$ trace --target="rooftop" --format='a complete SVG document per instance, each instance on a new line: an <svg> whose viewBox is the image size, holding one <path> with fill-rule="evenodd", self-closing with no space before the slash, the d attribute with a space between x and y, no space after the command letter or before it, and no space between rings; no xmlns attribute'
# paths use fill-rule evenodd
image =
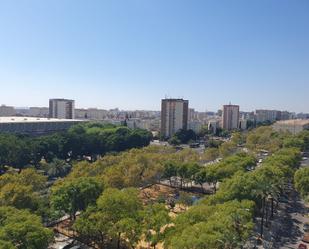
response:
<svg viewBox="0 0 309 249"><path fill-rule="evenodd" d="M0 117L0 123L30 123L49 122L83 122L83 120L73 119L64 119L48 118L30 117L22 117L11 116L7 117Z"/></svg>
<svg viewBox="0 0 309 249"><path fill-rule="evenodd" d="M75 101L71 99L58 98L53 98L48 100L53 101Z"/></svg>
<svg viewBox="0 0 309 249"><path fill-rule="evenodd" d="M309 119L293 119L291 120L287 120L277 121L276 124L283 125L309 125Z"/></svg>
<svg viewBox="0 0 309 249"><path fill-rule="evenodd" d="M162 101L189 101L181 98L164 98L166 99L162 99Z"/></svg>

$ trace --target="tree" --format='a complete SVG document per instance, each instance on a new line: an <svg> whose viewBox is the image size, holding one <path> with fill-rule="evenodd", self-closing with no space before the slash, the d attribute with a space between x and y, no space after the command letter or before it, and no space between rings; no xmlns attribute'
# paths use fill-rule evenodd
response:
<svg viewBox="0 0 309 249"><path fill-rule="evenodd" d="M298 137L302 139L304 143L303 149L307 151L308 149L309 151L309 131L307 130L305 130L301 132L298 134Z"/></svg>
<svg viewBox="0 0 309 249"><path fill-rule="evenodd" d="M207 182L209 179L208 180L207 170L206 172L205 168L203 168L198 171L200 172L198 172L194 175L194 179L195 183L199 184L200 185L202 190L204 191L203 186L203 184Z"/></svg>
<svg viewBox="0 0 309 249"><path fill-rule="evenodd" d="M116 224L117 232L118 230L123 241L125 241L129 242L130 246L134 249L138 243L142 234L142 228L140 224L136 219L130 218L126 218L122 219Z"/></svg>
<svg viewBox="0 0 309 249"><path fill-rule="evenodd" d="M15 171L1 175L0 178L0 188L10 183L15 183L19 185L25 185L30 187L34 190L40 190L45 186L46 178L47 177L37 174L35 170L31 169L25 169L20 173L16 173Z"/></svg>
<svg viewBox="0 0 309 249"><path fill-rule="evenodd" d="M183 186L184 181L187 177L188 179L189 173L189 169L188 164L184 163L183 163L179 165L178 164L177 170L177 174L180 178L180 188L184 187Z"/></svg>
<svg viewBox="0 0 309 249"><path fill-rule="evenodd" d="M33 191L31 187L32 186L19 185L15 183L9 183L0 189L0 205L11 206L13 206L19 209L29 209L34 211L38 209L39 205L39 197L36 192L35 194Z"/></svg>
<svg viewBox="0 0 309 249"><path fill-rule="evenodd" d="M30 141L31 140L26 137L9 134L1 134L0 137L0 166L8 165L21 169L30 163L32 158L31 155L32 143L31 145Z"/></svg>
<svg viewBox="0 0 309 249"><path fill-rule="evenodd" d="M38 192L44 189L46 182L46 177L39 174L33 169L26 169L21 171L21 173L8 173L0 176L0 205L11 205L17 208L22 209L29 209L33 211L37 211L41 202L41 198Z"/></svg>
<svg viewBox="0 0 309 249"><path fill-rule="evenodd" d="M292 137L284 139L283 143L283 147L290 148L297 148L302 149L306 146L305 145L304 139L295 137Z"/></svg>
<svg viewBox="0 0 309 249"><path fill-rule="evenodd" d="M19 210L12 207L0 207L0 242L1 248L5 248L9 249L13 248L22 249L43 249L47 248L52 239L52 232L48 229L43 227L39 217L28 212L29 211ZM4 247L1 246L4 245Z"/></svg>
<svg viewBox="0 0 309 249"><path fill-rule="evenodd" d="M2 240L0 240L0 248L5 249L16 249L16 247L10 242Z"/></svg>
<svg viewBox="0 0 309 249"><path fill-rule="evenodd" d="M207 161L213 161L219 157L219 152L217 148L208 148L207 150L206 148L204 155L203 154L203 159Z"/></svg>
<svg viewBox="0 0 309 249"><path fill-rule="evenodd" d="M218 165L220 164L214 164L216 165L212 165L205 168L205 174L207 178L207 182L211 183L213 185L213 189L214 193L216 192L217 184L222 178L223 178L221 173L218 169Z"/></svg>
<svg viewBox="0 0 309 249"><path fill-rule="evenodd" d="M181 140L174 136L172 137L167 141L170 143L170 144L175 146L176 145L180 145L181 144Z"/></svg>
<svg viewBox="0 0 309 249"><path fill-rule="evenodd" d="M222 157L226 157L235 153L236 153L237 149L237 144L234 144L236 143L229 141L231 142L226 142L220 145L219 150L219 152Z"/></svg>
<svg viewBox="0 0 309 249"><path fill-rule="evenodd" d="M71 219L75 220L76 216L76 212L84 210L90 205L95 203L97 199L100 195L103 189L103 186L97 179L89 177L83 177L74 179L61 181L52 188L51 199L51 204L54 209L60 214L64 214L66 213L70 215Z"/></svg>
<svg viewBox="0 0 309 249"><path fill-rule="evenodd" d="M85 213L79 218L74 226L77 231L83 236L90 237L93 239L103 248L108 244L112 243L119 249L122 243L128 243L133 247L135 246L141 234L140 223L141 218L140 213L142 209L142 204L139 199L137 190L132 188L120 190L108 187L98 199L96 207L89 207Z"/></svg>
<svg viewBox="0 0 309 249"><path fill-rule="evenodd" d="M29 186L34 190L32 191L40 191L44 189L46 185L47 179L46 177L36 172L36 170L31 168L26 169L22 170L20 174L18 174L17 179L18 179L17 182L24 185Z"/></svg>
<svg viewBox="0 0 309 249"><path fill-rule="evenodd" d="M295 183L295 187L299 193L300 193L302 197L307 197L309 193L309 168L302 168L298 170L295 173L294 179Z"/></svg>
<svg viewBox="0 0 309 249"><path fill-rule="evenodd" d="M52 162L48 163L43 163L42 166L43 169L47 174L49 178L58 177L65 177L70 171L72 167L70 164L63 160L61 160L57 158L54 158Z"/></svg>
<svg viewBox="0 0 309 249"><path fill-rule="evenodd" d="M176 249L207 248L240 248L245 241L249 237L253 227L253 221L252 223L254 204L249 201L244 201L240 202L236 201L231 201L222 204L214 205L204 205L199 204L189 209L188 211L177 216L175 220L175 226L170 228L167 232L165 244L167 248Z"/></svg>
<svg viewBox="0 0 309 249"><path fill-rule="evenodd" d="M95 243L99 248L103 249L110 245L110 238L108 232L110 228L108 217L104 213L100 212L96 206L89 206L85 211L81 213L81 214L73 224L73 228L78 232L78 236L84 241L90 243Z"/></svg>
<svg viewBox="0 0 309 249"><path fill-rule="evenodd" d="M153 247L155 249L157 244L164 239L164 231L163 226L168 224L170 222L170 218L167 210L164 204L155 203L155 204L150 205L146 206L145 210L144 211L144 220L143 222L145 231L145 235L146 239Z"/></svg>
<svg viewBox="0 0 309 249"><path fill-rule="evenodd" d="M127 223L128 219L139 220L139 212L142 208L141 202L139 199L137 190L132 188L125 189L121 190L115 189L110 188L105 191L100 197L97 202L98 209L108 217L108 223L111 225L109 231L108 230L109 235L117 241L117 248L119 249L121 241L121 236ZM126 231L126 235L128 235L128 231Z"/></svg>
<svg viewBox="0 0 309 249"><path fill-rule="evenodd" d="M177 201L177 203L187 206L191 206L192 205L194 200L193 199L191 195L187 193L183 192L181 192Z"/></svg>
<svg viewBox="0 0 309 249"><path fill-rule="evenodd" d="M196 136L197 137L194 131L190 129L188 130L181 129L178 131L170 138L169 143L175 145L177 145L183 143L187 143L192 140L196 140Z"/></svg>
<svg viewBox="0 0 309 249"><path fill-rule="evenodd" d="M232 132L231 139L232 143L237 144L235 145L240 145L244 143L245 142L245 138L243 134L239 132L234 132L233 134Z"/></svg>
<svg viewBox="0 0 309 249"><path fill-rule="evenodd" d="M164 170L163 175L164 178L168 178L171 186L172 184L172 177L178 176L177 175L177 166L174 162L170 161L168 162L166 162L164 166Z"/></svg>

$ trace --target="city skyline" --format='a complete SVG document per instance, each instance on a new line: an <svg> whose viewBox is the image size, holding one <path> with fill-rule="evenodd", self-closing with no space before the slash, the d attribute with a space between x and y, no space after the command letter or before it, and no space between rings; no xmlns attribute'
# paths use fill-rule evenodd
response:
<svg viewBox="0 0 309 249"><path fill-rule="evenodd" d="M38 1L32 0L23 2L5 1L0 3L0 50L0 104L19 106L47 106L47 99L54 97L74 99L78 108L96 107L106 109L118 108L128 110L160 110L160 101L164 96L189 99L192 107L199 111L215 111L230 102L240 105L242 111L249 111L257 109L274 109L308 113L309 100L307 96L309 89L309 35L307 31L309 3L303 0L291 2L287 0L277 1L201 1L143 1L135 0L115 2L111 1L93 1L89 4L82 1Z"/></svg>
<svg viewBox="0 0 309 249"><path fill-rule="evenodd" d="M158 110L156 109L131 109L121 108L117 106L112 107L110 108L95 106L84 106L82 107L77 104L74 108L78 110L96 109L101 110L106 110L106 111L118 109L120 111L151 111L160 112L161 108L161 106ZM47 100L47 104L43 105L36 106L32 105L22 105L24 106L9 105L5 103L0 103L0 106L12 107L17 110L27 109L32 108L49 108L49 100L54 98L51 98ZM258 108L256 107L250 110L243 110L239 104L240 109L238 110L241 112L253 112L261 110L272 111L286 111L292 113L309 113L309 111L307 112L298 112L293 110L285 109L263 108ZM197 112L213 112L215 113L219 111L223 111L224 105L231 105L229 104L235 105L233 104L238 105L237 103L228 102L230 103L224 103L216 109L209 110L211 109L199 110L195 108L196 107L190 105L189 107L193 109ZM163 99L183 99L181 98L160 98L159 103ZM56 98L59 99L66 99L64 98ZM76 102L75 99L71 99L75 102Z"/></svg>

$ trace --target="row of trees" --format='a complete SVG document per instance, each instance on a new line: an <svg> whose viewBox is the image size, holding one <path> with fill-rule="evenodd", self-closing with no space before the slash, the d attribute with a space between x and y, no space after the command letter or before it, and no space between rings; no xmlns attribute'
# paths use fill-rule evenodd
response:
<svg viewBox="0 0 309 249"><path fill-rule="evenodd" d="M271 152L275 152L283 147L294 147L298 148L302 150L309 150L309 131L306 130L296 135L294 135L288 132L279 132L281 133L276 132L269 126L262 126L249 132L246 137L246 147L252 150L258 151L259 150L266 150Z"/></svg>
<svg viewBox="0 0 309 249"><path fill-rule="evenodd" d="M34 169L25 169L18 173L13 171L0 176L0 236L0 248L22 248L45 249L50 239L50 232L44 228L38 215L44 217L60 217L65 214L69 214L74 222L73 228L83 240L95 243L102 248L135 248L138 242L142 240L155 247L162 240L166 249L186 248L238 248L248 237L252 230L254 215L259 215L267 225L279 196L288 180L292 177L300 161L299 149L305 148L308 135L303 133L296 137L286 134L274 133L267 128L262 127L246 135L234 134L227 147L228 153L223 155L222 147L207 149L204 155L189 149L178 151L170 147L150 146L114 154L108 154L92 163L84 161L75 164L68 176L56 183L50 191L46 191L46 177L39 174ZM180 178L182 187L193 181L202 185L206 183L216 186L220 182L219 188L215 194L204 199L184 213L179 215L174 219L170 218L164 204L141 205L138 190L130 187L140 187L166 179ZM276 153L266 159L262 165L253 170L255 163L255 157L240 150L243 143L248 144L254 150L271 148L272 152L277 145ZM65 160L50 160L40 166L52 176L65 176L70 170L62 170L68 167ZM295 175L296 185L302 186L307 180L307 171ZM224 156L221 162L204 166L204 162L214 160L219 154ZM86 127L86 135L91 130L100 130L105 131L107 127L99 128L95 125ZM25 239L14 240L12 234L19 239L19 232L23 234ZM255 142L251 143L249 137L255 133ZM305 196L308 190L299 188ZM27 224L30 219L34 220L32 226ZM76 218L77 212L81 212L80 216ZM3 217L13 216L11 220ZM263 128L268 135L263 134Z"/></svg>
<svg viewBox="0 0 309 249"><path fill-rule="evenodd" d="M296 171L294 178L295 186L297 190L301 195L301 196L307 200L309 199L309 169L307 166L306 168L302 168Z"/></svg>
<svg viewBox="0 0 309 249"><path fill-rule="evenodd" d="M170 147L154 146L150 146L140 149L134 149L114 155L107 155L93 163L84 162L80 162L75 165L67 178L90 177L99 177L107 186L121 189L127 187L139 187L158 182L162 177L164 173L164 169L166 162L173 162L177 164L199 162L203 158L198 153L190 149L185 149L177 152L174 148Z"/></svg>
<svg viewBox="0 0 309 249"><path fill-rule="evenodd" d="M43 157L48 162L50 162L56 158L63 159L77 159L86 156L91 156L94 160L97 155L103 155L109 152L115 151L116 152L132 148L147 146L150 142L152 137L151 133L145 130L138 129L132 130L125 127L118 127L110 125L105 125L98 123L89 123L85 124L79 124L74 126L66 132L44 136L36 137L35 138L21 135L3 134L0 135L0 167L7 165L18 168L22 168L27 165L37 165Z"/></svg>
<svg viewBox="0 0 309 249"><path fill-rule="evenodd" d="M198 204L176 218L174 227L171 227L165 242L166 248L176 249L185 248L238 248L243 245L252 232L254 215L258 215L262 217L261 234L263 234L263 230L264 224L268 224L269 219L273 215L274 207L274 201L277 201L285 185L298 165L299 161L299 150L292 148L287 149L282 149L279 151L254 171L247 172L239 170L233 175L224 179L217 193L204 199Z"/></svg>
<svg viewBox="0 0 309 249"><path fill-rule="evenodd" d="M173 179L180 179L180 188L182 188L184 184L186 184L194 182L201 185L201 188L203 188L203 184L208 183L213 185L214 191L216 191L217 182L220 182L224 179L232 176L237 172L245 172L249 170L256 165L256 161L254 156L243 153L240 153L227 157L219 163L212 164L205 167L196 163L179 163L174 161L168 161L164 166L163 178L169 179L170 185L173 185Z"/></svg>
<svg viewBox="0 0 309 249"><path fill-rule="evenodd" d="M78 198L71 198L81 204L79 209L74 208L74 212L82 211L82 215L76 220L74 227L83 238L89 242L94 241L103 248L108 245L116 247L121 245L134 248L140 239L144 238L154 246L162 240L166 248L176 249L181 248L236 248L243 244L251 233L253 225L253 218L255 214L261 216L262 222L267 224L273 213L275 205L285 185L298 165L300 158L299 149L292 147L282 148L273 155L266 159L264 163L256 169L252 171L255 161L254 157L245 153L239 153L225 158L222 162L204 167L196 163L201 160L200 156L188 151L175 152L171 149L163 149L159 147L151 147L140 150L134 150L114 156L108 156L84 168L81 164L66 178L66 183L77 178L81 183L86 174L88 178L95 178L107 185L107 189L94 201L99 194L93 190L94 197L87 208ZM106 174L117 165L122 165L115 168L124 170L117 177L122 183L117 187L121 188L138 183L130 180L123 186L126 177L138 178L150 169L155 171L156 179L178 177L182 180L184 184L191 181L212 183L215 187L217 182L222 182L218 191L213 195L204 199L184 213L177 216L175 220L166 219L161 217L156 231L146 226L150 221L145 222L146 216L137 215L141 209L148 207L134 206L135 213L129 206L127 215L123 214L127 204L118 204L123 207L119 211L114 198L121 198L127 191L131 193L123 198L131 203L130 198L135 195L127 189L120 190L108 188L115 183L106 178ZM61 196L61 192L53 191L54 199L60 199L71 207L77 207ZM157 236L148 240L147 235ZM86 196L90 197L91 195L89 191ZM75 185L74 190L79 189ZM133 203L137 203L138 197ZM166 157L170 160L165 162ZM71 194L64 194L65 197ZM61 210L66 210L62 206Z"/></svg>

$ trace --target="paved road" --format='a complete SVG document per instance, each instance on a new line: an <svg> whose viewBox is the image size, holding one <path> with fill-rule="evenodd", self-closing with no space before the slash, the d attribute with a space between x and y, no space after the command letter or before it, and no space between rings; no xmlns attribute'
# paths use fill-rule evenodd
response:
<svg viewBox="0 0 309 249"><path fill-rule="evenodd" d="M299 243L301 243L301 240L304 234L303 227L305 223L309 222L309 220L306 216L309 211L301 199L296 191L292 191L289 197L289 202L283 205L282 212L279 218L279 222L280 226L277 232L276 248L281 248L285 249L292 248L298 248Z"/></svg>
<svg viewBox="0 0 309 249"><path fill-rule="evenodd" d="M304 229L303 231L304 224L309 222L308 214L309 210L306 206L304 202L300 197L298 193L293 189L288 196L288 203L284 204L282 208L282 215L279 217L281 226L279 228L276 244L277 248L281 248L285 249L292 248L298 248L298 245L304 242L300 242L304 234ZM301 167L309 167L309 158L301 161Z"/></svg>
<svg viewBox="0 0 309 249"><path fill-rule="evenodd" d="M257 248L261 249L264 248L297 249L299 244L302 243L301 240L304 234L303 228L304 224L309 222L308 213L309 215L309 208L305 204L296 191L295 191L291 185L287 191L287 201L279 203L278 208L273 220L272 219L268 228L264 227L264 244L256 247L254 247L255 243L254 236L245 248ZM255 235L259 233L260 223L260 218L256 219ZM301 167L309 167L309 158L302 161ZM308 246L309 249L309 243Z"/></svg>
<svg viewBox="0 0 309 249"><path fill-rule="evenodd" d="M298 246L301 242L304 232L303 228L304 224L309 222L308 214L309 210L306 206L304 202L300 197L298 193L293 189L295 188L290 188L288 195L288 203L281 203L280 206L277 217L274 221L274 225L275 229L272 229L275 242L273 248L278 248L287 249L298 248ZM301 167L309 167L309 159L307 158L306 160L302 160Z"/></svg>

